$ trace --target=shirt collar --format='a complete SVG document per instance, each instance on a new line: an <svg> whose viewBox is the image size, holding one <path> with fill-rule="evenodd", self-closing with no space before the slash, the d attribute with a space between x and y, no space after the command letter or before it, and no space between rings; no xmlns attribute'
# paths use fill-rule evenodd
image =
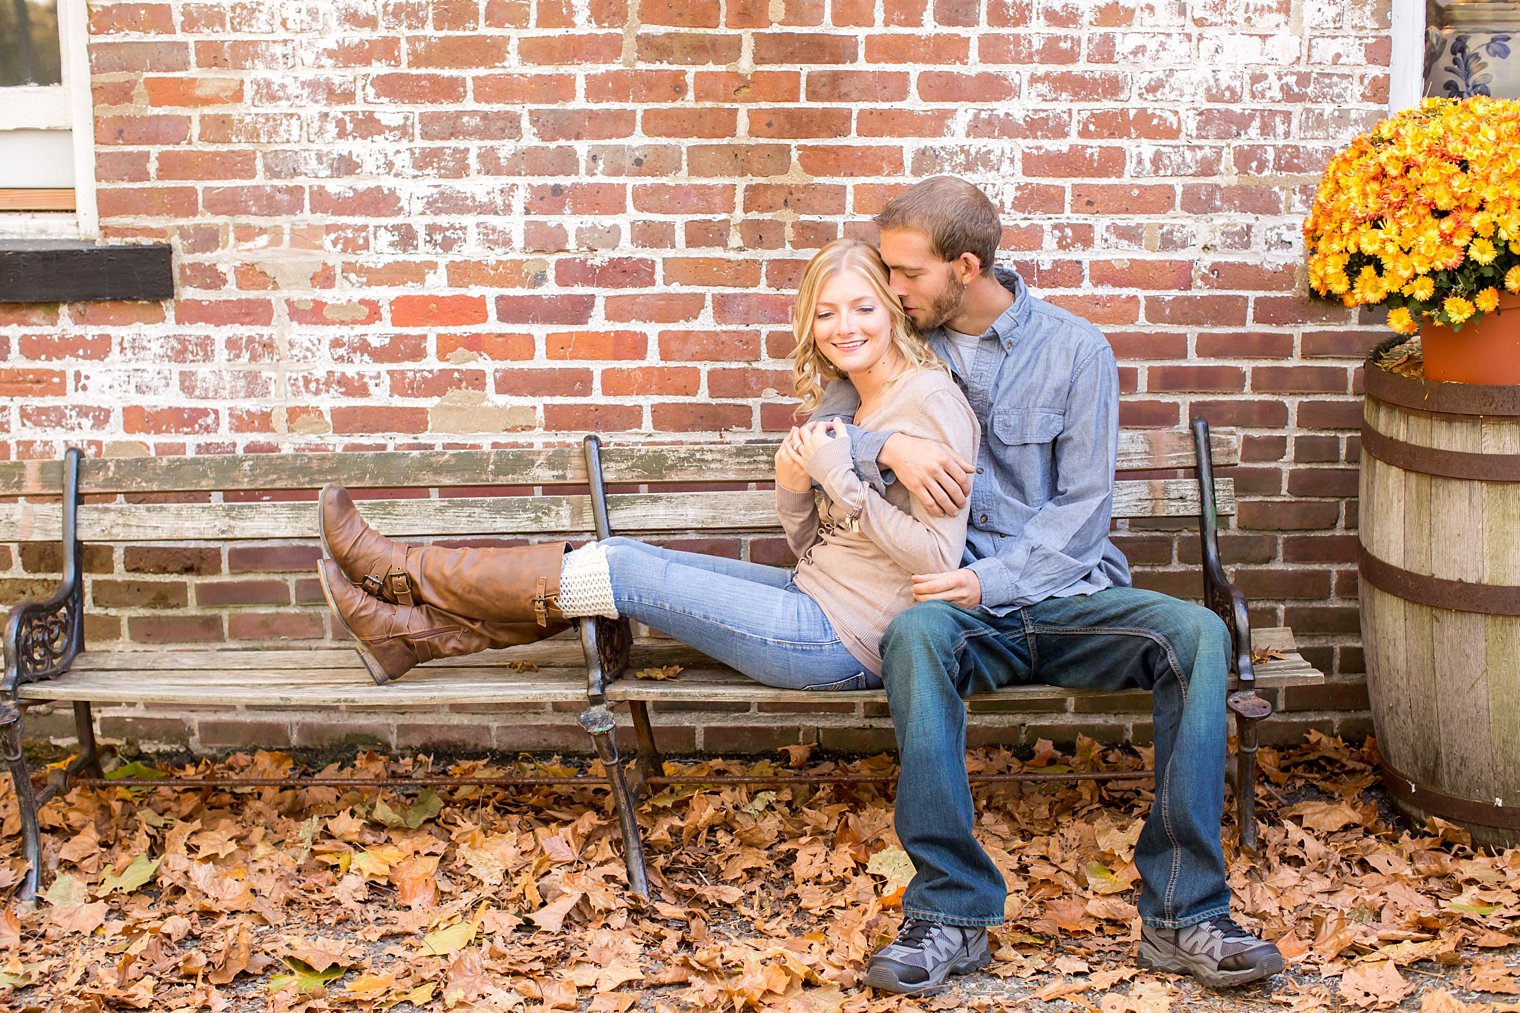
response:
<svg viewBox="0 0 1520 1013"><path fill-rule="evenodd" d="M995 278L1013 295L1013 302L993 323L988 333L994 335L1005 351L1010 351L1027 321L1031 310L1031 297L1026 284L1013 268L994 267ZM925 338L931 346L942 352L948 345L949 340L944 327L938 327L926 334Z"/></svg>

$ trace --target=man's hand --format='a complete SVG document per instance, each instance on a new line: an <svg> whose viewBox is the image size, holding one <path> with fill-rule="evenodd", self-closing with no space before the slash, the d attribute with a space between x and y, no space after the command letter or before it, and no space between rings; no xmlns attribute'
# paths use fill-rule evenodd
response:
<svg viewBox="0 0 1520 1013"><path fill-rule="evenodd" d="M975 472L974 466L944 444L937 441L897 433L888 438L878 456L878 463L892 470L900 482L935 516L948 516L955 513L964 505L971 488L971 477Z"/></svg>
<svg viewBox="0 0 1520 1013"><path fill-rule="evenodd" d="M969 609L980 605L982 592L979 579L975 572L968 568L933 574L912 574L912 588L915 600L919 602L940 600Z"/></svg>

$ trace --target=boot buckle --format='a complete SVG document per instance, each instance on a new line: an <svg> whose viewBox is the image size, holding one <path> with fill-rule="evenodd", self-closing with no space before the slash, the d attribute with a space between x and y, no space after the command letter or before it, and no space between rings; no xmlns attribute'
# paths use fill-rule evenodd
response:
<svg viewBox="0 0 1520 1013"><path fill-rule="evenodd" d="M536 592L530 599L533 611L537 624L541 627L548 627L548 610L551 605L558 610L557 595L547 593L547 577L539 576L536 581Z"/></svg>
<svg viewBox="0 0 1520 1013"><path fill-rule="evenodd" d="M415 601L410 581L405 570L393 568L383 575L376 573L367 574L360 583L360 588L367 594L393 604L415 606Z"/></svg>

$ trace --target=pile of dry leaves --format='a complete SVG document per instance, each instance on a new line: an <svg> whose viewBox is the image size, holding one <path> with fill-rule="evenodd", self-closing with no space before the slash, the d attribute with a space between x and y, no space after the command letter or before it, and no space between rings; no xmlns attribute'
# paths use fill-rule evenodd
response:
<svg viewBox="0 0 1520 1013"><path fill-rule="evenodd" d="M1236 853L1232 826L1226 843L1239 920L1279 940L1291 966L1273 985L1220 994L1133 967L1135 848L1149 790L1088 783L980 788L981 834L1011 886L1008 924L995 932L991 971L934 998L909 1000L875 994L859 984L864 956L893 934L909 865L893 834L886 786L681 787L652 797L643 808L654 886L645 904L627 896L615 822L603 789L466 788L401 792L323 787L193 790L135 787L75 791L45 808L47 892L32 912L11 903L0 915L0 1007L61 1013L106 1009L213 1010L760 1010L996 1009L1031 1003L1118 1013L1187 1008L1410 1008L1432 1013L1519 1009L1520 851L1477 854L1451 826L1411 834L1381 813L1368 752L1319 737L1293 752L1263 751L1263 830L1260 854ZM1002 750L975 753L974 768L988 773L1032 767L1133 768L1136 754L1082 742L1071 756L1046 748L1022 762ZM21 871L14 798L0 797L0 889L13 892ZM223 777L280 775L294 766L290 756L260 753L185 770ZM363 755L321 773L367 777L416 772L432 761ZM812 765L863 773L891 772L890 757ZM475 777L507 768L473 760L447 769ZM752 772L754 764L711 760L699 772Z"/></svg>

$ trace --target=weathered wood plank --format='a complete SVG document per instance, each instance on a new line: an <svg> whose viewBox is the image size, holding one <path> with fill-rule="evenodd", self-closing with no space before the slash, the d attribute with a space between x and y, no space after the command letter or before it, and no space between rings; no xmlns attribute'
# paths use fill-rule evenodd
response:
<svg viewBox="0 0 1520 1013"><path fill-rule="evenodd" d="M85 542L121 542L300 539L316 537L316 509L313 503L151 504L85 504L79 511L79 537ZM449 536L583 535L594 529L589 496L469 497L376 501L362 504L361 510L376 529L395 537ZM608 496L612 530L624 534L710 530L763 530L777 527L771 490L722 492L627 493ZM1117 518L1196 516L1199 510L1196 483L1191 479L1154 479L1116 483L1113 515ZM56 540L61 534L61 506L56 503L25 502L0 505L0 541ZM1220 478L1215 480L1219 514L1227 516L1235 513L1234 479Z"/></svg>
<svg viewBox="0 0 1520 1013"><path fill-rule="evenodd" d="M588 479L579 443L490 450L307 453L92 459L81 462L80 487L90 494L239 491L315 490L331 480L355 489L581 485ZM605 446L602 452L604 475L612 483L729 481L768 482L774 477L774 439L677 445L623 444ZM1122 430L1119 439L1118 471L1190 469L1194 462L1191 435L1177 430ZM59 461L0 461L0 496L58 495L62 487ZM1215 430L1210 436L1216 468L1238 464L1240 439L1234 430Z"/></svg>

